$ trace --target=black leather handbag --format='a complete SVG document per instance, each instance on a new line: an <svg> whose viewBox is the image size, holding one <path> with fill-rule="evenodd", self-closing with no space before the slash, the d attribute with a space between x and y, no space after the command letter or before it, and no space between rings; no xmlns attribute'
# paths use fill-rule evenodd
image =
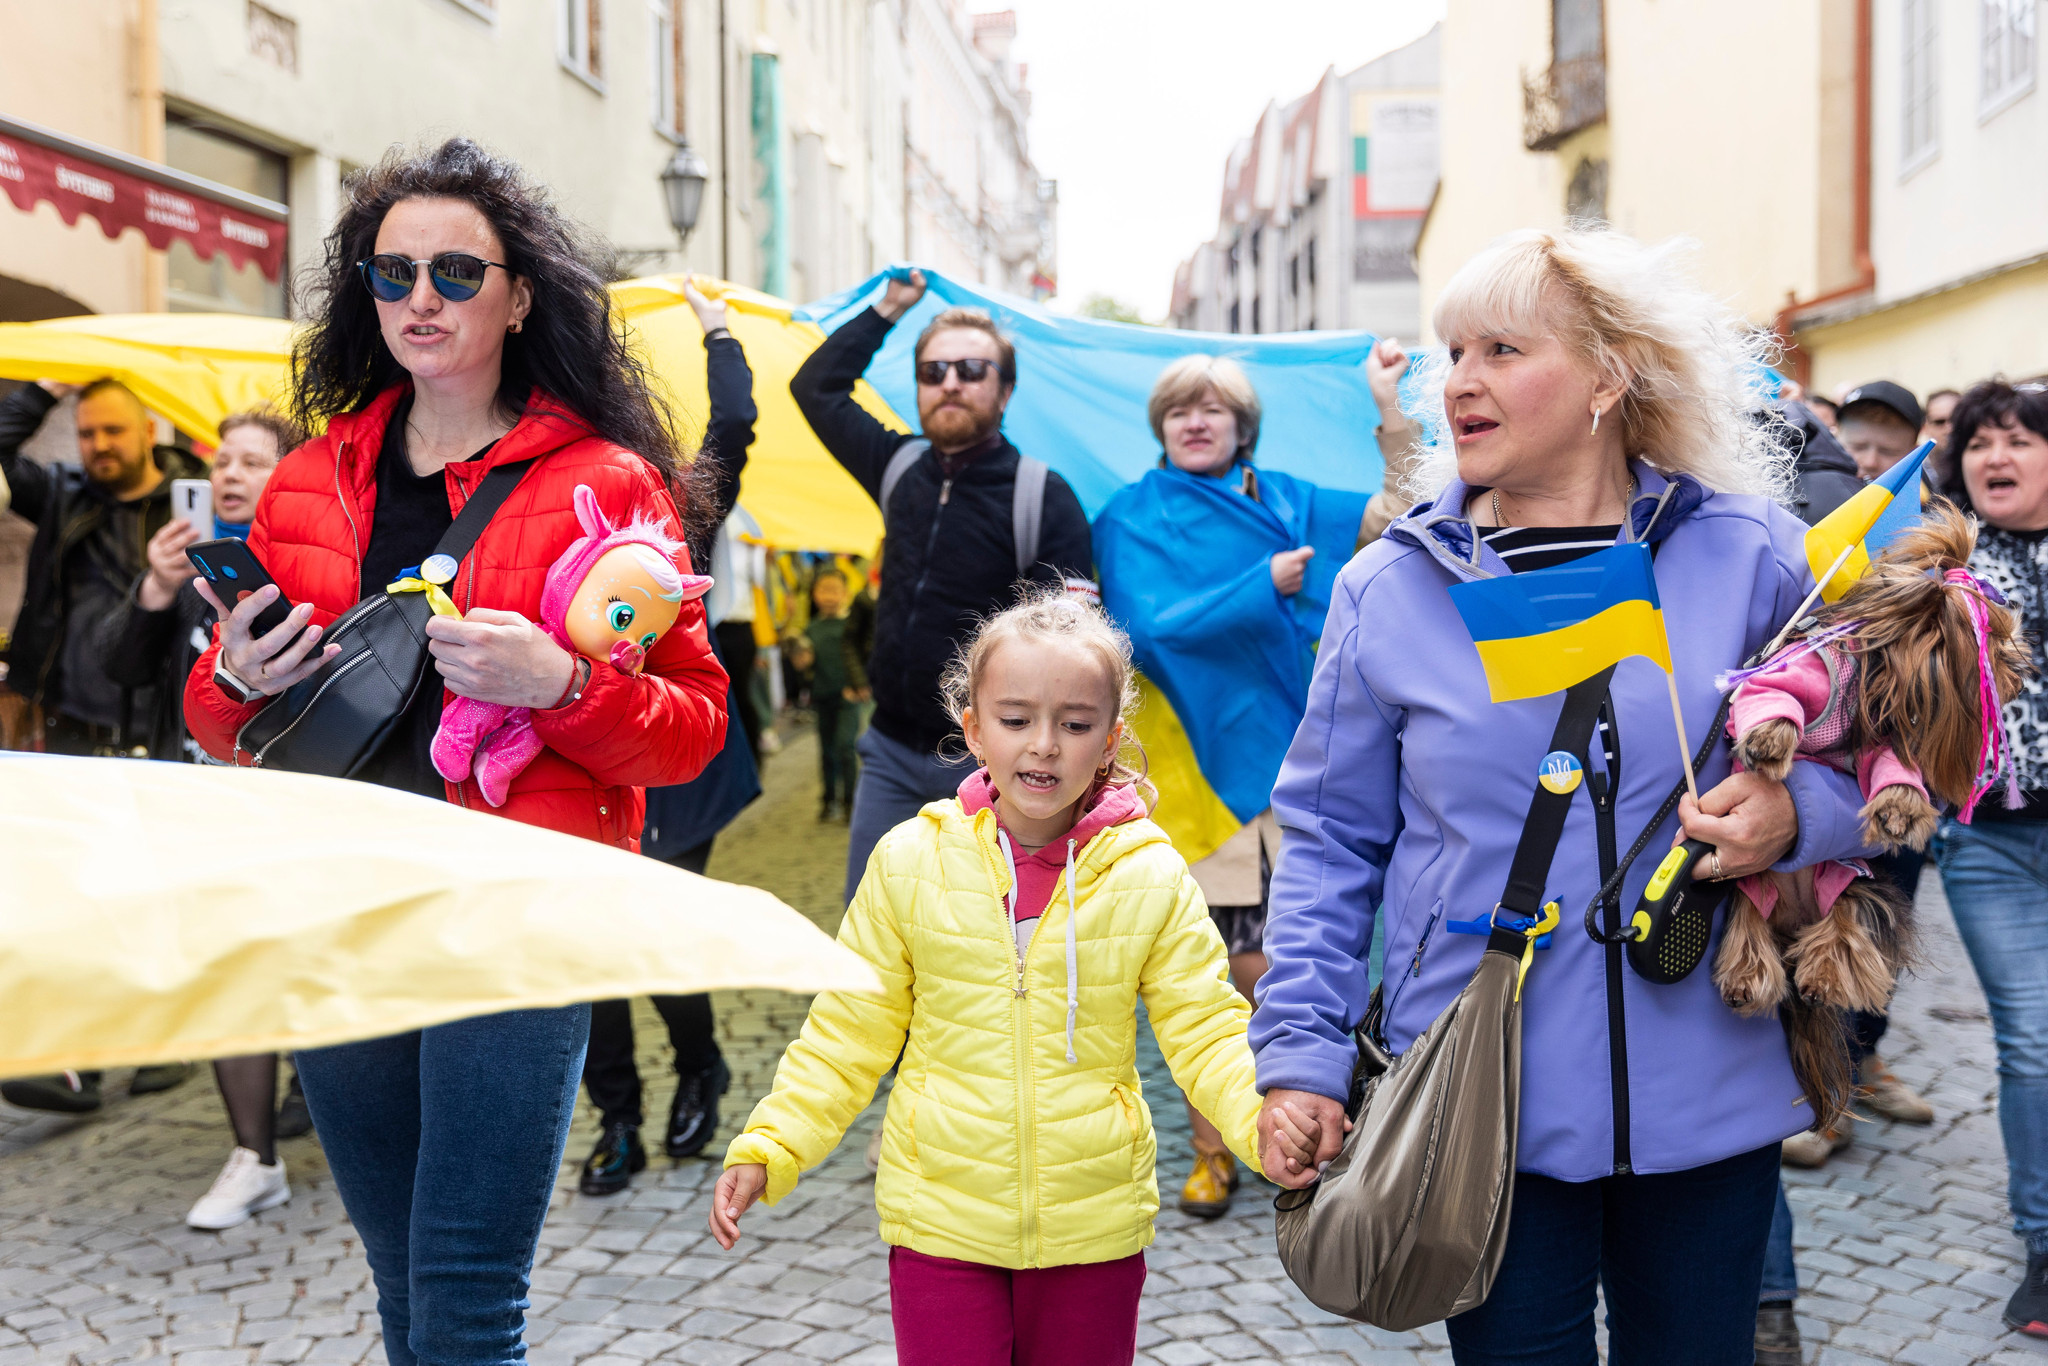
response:
<svg viewBox="0 0 2048 1366"><path fill-rule="evenodd" d="M387 592L379 587L335 620L325 632L326 642L340 645L339 653L314 674L277 696L243 725L237 735L236 752L251 755L255 766L332 777L353 777L384 745L427 677L429 657L425 623L434 614L427 592ZM434 549L434 557L446 556L458 566L533 461L500 465L489 472Z"/></svg>

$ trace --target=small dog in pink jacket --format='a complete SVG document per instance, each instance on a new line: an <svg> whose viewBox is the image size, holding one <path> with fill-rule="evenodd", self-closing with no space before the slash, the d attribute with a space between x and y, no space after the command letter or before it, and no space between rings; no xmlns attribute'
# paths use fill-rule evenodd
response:
<svg viewBox="0 0 2048 1366"><path fill-rule="evenodd" d="M627 675L638 673L657 640L675 623L685 602L702 597L712 585L710 577L681 574L674 559L682 544L656 522L638 520L618 528L609 523L589 485L577 485L572 500L584 535L569 546L548 571L540 604L542 629L562 647ZM544 747L531 721L532 710L456 696L445 708L430 751L436 770L448 781L459 782L473 773L487 802L502 807L512 780Z"/></svg>
<svg viewBox="0 0 2048 1366"><path fill-rule="evenodd" d="M2015 638L2015 617L1998 594L1967 571L1976 536L1973 524L1947 505L1935 505L1920 526L1900 537L1845 594L1817 614L1803 636L1760 667L1723 680L1735 685L1728 728L1738 766L1782 780L1795 760L1826 763L1855 774L1867 803L1862 812L1865 840L1872 846L1924 848L1938 824L1937 801L1957 806L1965 822L2008 758L1998 708L2015 693L2028 658ZM1724 999L1746 1016L1780 1010L1794 985L1805 1003L1845 1010L1883 1010L1912 948L1911 908L1892 886L1859 863L1828 862L1790 874L1768 873L1742 878L1714 966L1713 978Z"/></svg>

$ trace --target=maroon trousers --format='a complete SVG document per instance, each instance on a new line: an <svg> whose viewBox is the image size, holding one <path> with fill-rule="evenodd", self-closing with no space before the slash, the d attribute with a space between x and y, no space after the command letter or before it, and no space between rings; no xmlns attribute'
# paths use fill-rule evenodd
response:
<svg viewBox="0 0 2048 1366"><path fill-rule="evenodd" d="M898 1246L890 1248L891 1303L899 1366L1129 1366L1134 1359L1139 1300L1146 1273L1143 1253L1110 1262L1015 1270L931 1256Z"/></svg>

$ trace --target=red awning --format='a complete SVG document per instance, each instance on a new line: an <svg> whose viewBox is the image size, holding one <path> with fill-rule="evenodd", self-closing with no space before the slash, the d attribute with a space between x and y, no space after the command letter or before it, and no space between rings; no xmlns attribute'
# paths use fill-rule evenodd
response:
<svg viewBox="0 0 2048 1366"><path fill-rule="evenodd" d="M238 269L254 261L269 280L278 280L284 264L287 206L0 114L0 185L16 208L28 213L39 200L51 203L68 226L82 214L91 214L109 239L129 228L138 229L153 248L164 249L174 240L185 240L202 259L222 253Z"/></svg>

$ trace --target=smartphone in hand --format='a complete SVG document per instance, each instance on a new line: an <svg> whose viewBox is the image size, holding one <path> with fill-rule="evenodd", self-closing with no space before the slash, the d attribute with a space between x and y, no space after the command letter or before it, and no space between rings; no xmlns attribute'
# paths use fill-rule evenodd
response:
<svg viewBox="0 0 2048 1366"><path fill-rule="evenodd" d="M230 537L205 541L189 547L185 552L188 559L206 580L222 603L232 608L250 594L275 582L242 540ZM294 606L281 594L259 615L251 631L252 636L260 636L282 624Z"/></svg>
<svg viewBox="0 0 2048 1366"><path fill-rule="evenodd" d="M171 484L172 519L186 521L205 538L210 540L216 535L210 481L205 479L174 479Z"/></svg>

